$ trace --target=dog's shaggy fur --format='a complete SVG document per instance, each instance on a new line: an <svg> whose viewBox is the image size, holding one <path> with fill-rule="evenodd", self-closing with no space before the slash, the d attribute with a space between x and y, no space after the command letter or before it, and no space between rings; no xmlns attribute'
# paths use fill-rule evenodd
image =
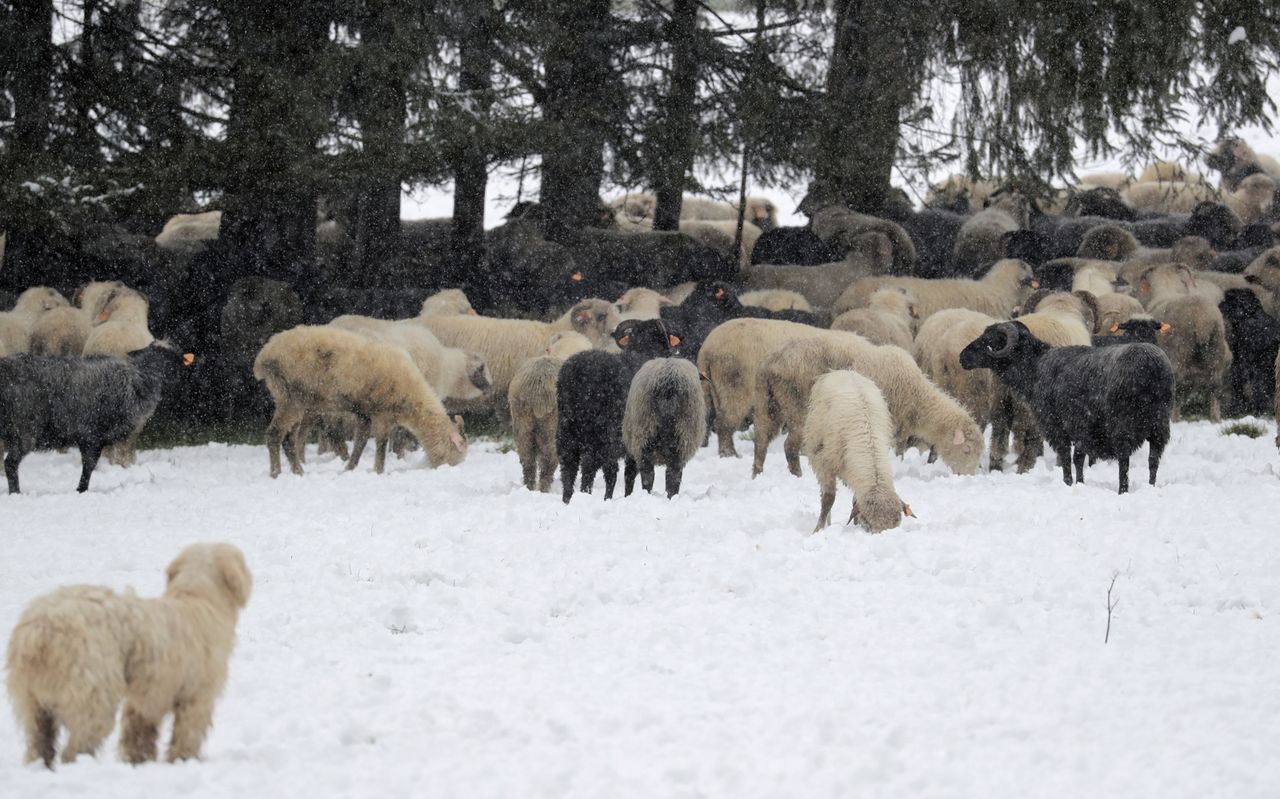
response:
<svg viewBox="0 0 1280 799"><path fill-rule="evenodd" d="M72 762L78 754L94 754L114 726L117 706L125 699L120 742L121 756L131 764L156 759L158 726L168 713L174 713L173 732L167 755L168 761L197 758L212 719L214 704L224 685L239 610L246 605L252 582L240 549L226 543L201 543L186 547L167 568L167 589L162 597L143 600L129 591L122 595L104 587L83 585L64 587L34 600L24 612L10 637L7 654L7 687L28 744L24 762L40 759L52 769L61 726L70 733L62 754L63 762Z"/></svg>

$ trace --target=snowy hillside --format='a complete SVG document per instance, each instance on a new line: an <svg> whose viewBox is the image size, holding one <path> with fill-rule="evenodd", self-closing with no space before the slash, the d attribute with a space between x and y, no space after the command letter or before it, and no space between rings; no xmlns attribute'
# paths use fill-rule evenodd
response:
<svg viewBox="0 0 1280 799"><path fill-rule="evenodd" d="M398 461L384 477L312 458L308 476L268 480L265 448L220 446L145 452L135 469L101 468L88 495L74 495L79 460L72 454L34 454L23 463L23 496L0 496L0 628L6 636L28 600L59 585L90 581L157 595L167 562L190 540L227 539L243 547L256 580L203 763L127 767L111 751L54 772L19 765L23 747L11 718L0 721L0 796L9 797L541 797L819 796L1274 797L1280 789L1280 478L1272 423L1264 439L1224 436L1210 423L1177 423L1156 487L1146 485L1145 449L1134 459L1134 494L1117 497L1115 464L1092 466L1085 486L1066 487L1047 460L1031 475L954 476L914 451L894 464L898 490L920 517L877 537L836 525L810 537L819 502L816 483L787 475L778 442L760 479L749 479L749 459L720 459L704 448L687 469L678 498L576 496L571 505L520 488L516 456L478 442L462 467L428 471ZM1113 579L1115 606L1107 644L1107 590ZM842 487L835 515L847 517L850 495Z"/></svg>

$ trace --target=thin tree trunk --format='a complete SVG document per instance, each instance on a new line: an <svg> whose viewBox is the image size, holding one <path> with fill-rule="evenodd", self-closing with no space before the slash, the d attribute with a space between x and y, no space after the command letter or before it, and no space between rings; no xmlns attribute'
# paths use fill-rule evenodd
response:
<svg viewBox="0 0 1280 799"><path fill-rule="evenodd" d="M364 146L365 170L358 187L354 236L355 260L365 274L373 274L401 253L400 202L405 145L406 91L411 63L401 55L404 48L397 40L397 28L404 25L395 0L366 0L365 14L361 22L361 46L366 52L366 67L361 86L361 101L358 112Z"/></svg>
<svg viewBox="0 0 1280 799"><path fill-rule="evenodd" d="M54 51L52 39L53 0L16 0L11 4L15 35L13 40L21 43L13 55L12 91L14 102L13 152L18 170L22 170L25 162L47 152L51 121L51 89L54 65Z"/></svg>
<svg viewBox="0 0 1280 799"><path fill-rule="evenodd" d="M541 202L547 214L547 234L552 239L565 238L599 218L599 190L603 175L603 148L615 110L624 97L612 71L613 21L608 0L560 0L548 14L555 31L545 59L546 95L542 111L549 131L542 156Z"/></svg>
<svg viewBox="0 0 1280 799"><path fill-rule="evenodd" d="M698 56L696 47L697 15L700 5L697 0L673 0L671 19L667 28L672 57L669 86L661 129L657 131L656 144L650 156L654 159L656 207L654 230L678 230L685 182L693 164L696 123L695 111L696 101Z"/></svg>
<svg viewBox="0 0 1280 799"><path fill-rule="evenodd" d="M459 88L473 116L471 132L451 156L455 188L451 235L451 256L442 274L443 281L447 286L476 285L484 282L480 271L484 253L484 221L489 147L487 134L488 115L493 101L491 87L497 21L490 0L475 4L461 38Z"/></svg>

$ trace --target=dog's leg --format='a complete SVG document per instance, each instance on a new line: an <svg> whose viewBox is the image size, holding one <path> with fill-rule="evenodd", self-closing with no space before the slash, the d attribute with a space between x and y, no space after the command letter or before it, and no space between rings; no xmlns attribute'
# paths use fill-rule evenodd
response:
<svg viewBox="0 0 1280 799"><path fill-rule="evenodd" d="M203 741L211 724L213 709L213 701L198 700L176 703L174 709L174 721L172 737L166 759L171 762L178 760L198 758Z"/></svg>
<svg viewBox="0 0 1280 799"><path fill-rule="evenodd" d="M157 756L157 723L145 718L131 704L126 703L122 719L122 729L120 737L120 756L127 762L134 764L155 760Z"/></svg>

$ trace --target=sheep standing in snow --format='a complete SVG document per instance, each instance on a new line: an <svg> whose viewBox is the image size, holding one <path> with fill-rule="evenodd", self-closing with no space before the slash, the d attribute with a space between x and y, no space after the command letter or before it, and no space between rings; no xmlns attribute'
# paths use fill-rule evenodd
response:
<svg viewBox="0 0 1280 799"><path fill-rule="evenodd" d="M508 390L508 402L511 409L514 442L521 465L524 485L530 490L549 491L559 459L556 448L557 422L556 386L559 373L564 361L576 354L592 349L591 342L579 333L563 331L552 336L545 355L527 361L517 370Z"/></svg>
<svg viewBox="0 0 1280 799"><path fill-rule="evenodd" d="M898 497L894 486L889 452L894 426L881 392L870 380L854 371L840 370L824 374L815 381L804 421L804 451L816 476L821 492L820 514L814 533L829 525L838 479L854 491L854 501L848 524L857 521L874 533L899 526L903 514L914 516L909 506Z"/></svg>
<svg viewBox="0 0 1280 799"><path fill-rule="evenodd" d="M697 367L690 361L680 358L655 358L645 363L635 374L628 392L622 423L623 442L627 453L624 474L625 495L631 495L637 470L645 492L652 491L655 465L665 465L665 486L668 499L679 492L684 467L700 447L706 433L706 406Z"/></svg>
<svg viewBox="0 0 1280 799"><path fill-rule="evenodd" d="M433 467L443 464L455 465L464 459L467 449L459 416L450 421L438 397L404 350L343 330L328 327L300 326L272 336L254 361L254 377L264 382L277 407L266 432L272 478L280 474L280 449L287 436L290 444L285 450L294 474L303 474L299 453L304 443L299 429L307 414L352 413L357 419L355 444L346 469L354 469L371 432L383 443L394 425L404 426L420 441ZM385 442L375 450L375 472L382 473L385 462Z"/></svg>
<svg viewBox="0 0 1280 799"><path fill-rule="evenodd" d="M632 378L646 360L656 357L668 357L679 341L661 320L629 320L618 325L613 334L622 354L616 355L598 350L578 353L564 362L557 379L556 399L558 420L556 444L561 463L562 499L568 505L574 492L574 485L580 466L582 471L580 492L591 493L596 472L603 470L605 482L605 499L611 499L616 482L618 463L626 454L622 434L622 425L627 396Z"/></svg>
<svg viewBox="0 0 1280 799"><path fill-rule="evenodd" d="M0 357L29 351L32 329L42 315L54 309L67 306L68 302L61 294L54 289L42 286L29 288L19 296L12 310L0 313Z"/></svg>
<svg viewBox="0 0 1280 799"><path fill-rule="evenodd" d="M1011 312L1032 289L1039 286L1028 263L1014 259L1005 259L996 262L981 279L928 279L904 277L884 277L859 279L847 288L831 310L836 317L853 308L866 307L872 293L883 288L892 287L905 289L915 298L919 319L923 320L933 313L946 308L967 308L999 318L1008 318Z"/></svg>
<svg viewBox="0 0 1280 799"><path fill-rule="evenodd" d="M28 452L76 446L81 454L82 472L77 491L85 492L104 447L130 439L152 414L160 401L162 387L195 359L189 354L179 354L165 344L153 343L143 349L127 354L126 358L38 356L22 354L0 360L0 450L4 450L4 465L10 493L19 493L18 467Z"/></svg>
<svg viewBox="0 0 1280 799"><path fill-rule="evenodd" d="M912 324L918 317L914 299L905 289L887 288L872 293L866 308L855 308L843 313L832 322L831 329L856 333L876 344L897 346L911 352L913 336Z"/></svg>
<svg viewBox="0 0 1280 799"><path fill-rule="evenodd" d="M1027 401L1045 438L1058 455L1066 485L1073 484L1071 468L1075 464L1075 482L1082 482L1085 456L1119 461L1119 494L1127 493L1129 457L1145 440L1149 445L1149 481L1154 486L1161 454L1169 439L1169 419L1173 396L1173 368L1161 349L1144 343L1100 348L1071 346L1053 348L1033 336L1025 325L1016 321L993 324L962 351L960 361L965 369L989 368L1016 394Z"/></svg>
<svg viewBox="0 0 1280 799"><path fill-rule="evenodd" d="M1227 324L1228 341L1232 355L1230 375L1233 409L1241 413L1264 414L1272 403L1276 390L1273 375L1273 367L1280 349L1280 322L1266 313L1254 293L1246 289L1228 289L1219 307Z"/></svg>
<svg viewBox="0 0 1280 799"><path fill-rule="evenodd" d="M135 290L122 286L109 292L84 344L83 355L111 355L124 358L128 353L145 348L155 340L148 326L148 314L149 304L146 297ZM136 462L136 439L147 419L143 419L133 436L108 448L105 455L111 464L127 467Z"/></svg>

